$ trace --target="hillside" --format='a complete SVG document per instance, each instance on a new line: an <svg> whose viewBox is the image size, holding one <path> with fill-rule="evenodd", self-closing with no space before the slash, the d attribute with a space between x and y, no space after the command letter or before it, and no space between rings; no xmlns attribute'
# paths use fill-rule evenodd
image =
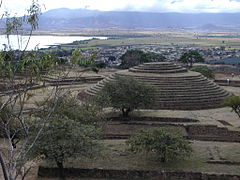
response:
<svg viewBox="0 0 240 180"><path fill-rule="evenodd" d="M62 8L60 9L56 9L45 12L41 17L39 23L40 24L39 28L43 30L49 30L53 29L62 30L69 29L92 28L108 28L131 29L148 28L171 29L181 29L204 30L235 30L239 28L240 24L240 13L201 13L197 14L175 13L161 13L139 12L129 12L107 11L99 11L80 9L72 9Z"/></svg>

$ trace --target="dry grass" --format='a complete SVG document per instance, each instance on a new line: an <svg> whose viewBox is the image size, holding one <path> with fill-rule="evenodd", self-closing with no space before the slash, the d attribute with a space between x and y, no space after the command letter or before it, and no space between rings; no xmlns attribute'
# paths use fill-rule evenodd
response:
<svg viewBox="0 0 240 180"><path fill-rule="evenodd" d="M237 96L240 96L240 87L224 86L222 86L223 89L227 90L227 91L232 93Z"/></svg>
<svg viewBox="0 0 240 180"><path fill-rule="evenodd" d="M155 159L150 156L148 157L140 155L134 155L126 151L127 147L124 140L104 140L105 147L103 154L96 159L92 160L87 158L70 160L67 164L68 167L82 167L107 168L130 169L151 169L155 170L170 169L175 169L199 171L208 172L229 173L239 174L240 170L240 166L220 165L207 164L206 161L210 159L218 160L225 159L225 160L240 161L240 155L239 151L240 147L240 143L212 142L207 142L193 141L194 154L191 158L185 161L178 161L178 162L162 164L153 160ZM223 120L230 123L233 126L227 128L234 130L240 130L240 119L233 113L232 113L230 108L219 108L215 109L192 111L183 111L161 110L142 110L134 113L135 115L142 116L172 117L197 119L199 124L210 124L217 125L221 127L226 127L217 120ZM30 91L34 96L29 101L26 107L32 107L35 101L40 101L49 96L52 88L48 86L45 90L41 89ZM131 132L133 133L142 126L134 126L122 125L121 127L109 128L109 130L115 133L123 133ZM81 90L91 85L92 84L81 84L74 86L64 86L64 88L76 94ZM56 179L37 178L37 164L28 176L27 180L58 180ZM240 88L234 87L222 87L225 89L238 95L240 95ZM112 72L110 71L104 71L99 74L105 76ZM101 180L97 179L82 178L82 180L88 179L89 180ZM0 140L0 145L3 145L3 140ZM70 76L74 76L74 72L71 72ZM175 131L177 127L175 127L170 130ZM1 171L0 169L0 180L1 178ZM94 74L90 73L86 76ZM81 177L76 179L81 180ZM77 180L75 179L67 179L70 180Z"/></svg>
<svg viewBox="0 0 240 180"><path fill-rule="evenodd" d="M186 111L163 110L145 110L139 111L140 115L143 116L147 116L166 117L172 117L187 118L199 120L198 124L203 124L216 125L222 127L226 127L217 120L221 120L229 122L236 130L240 130L239 128L240 126L240 121L237 115L232 112L230 108L224 107L226 108L221 108L204 110Z"/></svg>
<svg viewBox="0 0 240 180"><path fill-rule="evenodd" d="M210 46L214 47L218 46L219 47L224 45L227 49L240 49L239 43L240 39L235 37L238 36L238 32L234 33L221 32L216 34L217 33L210 33L198 32L196 37L196 33L191 31L183 31L165 32L155 30L157 31L136 31L131 33L136 34L140 33L144 35L144 34L149 36L145 37L140 37L120 38L104 40L92 40L85 44L80 44L76 47L84 48L90 48L90 49L98 47L107 47L127 45L146 45L150 44L161 45L169 45L190 46L205 46L209 47ZM62 45L62 48L73 48L77 45ZM102 34L108 35L107 31ZM117 31L113 33L119 35ZM224 44L222 43L224 40Z"/></svg>
<svg viewBox="0 0 240 180"><path fill-rule="evenodd" d="M79 158L70 160L66 165L66 167L94 168L123 169L143 169L154 170L173 169L191 171L211 172L222 173L228 173L239 174L240 170L240 166L230 165L213 165L205 162L212 159L217 160L229 160L240 161L240 154L238 150L240 147L240 143L211 142L204 142L194 141L192 144L194 152L189 159L185 160L177 161L166 163L161 163L155 160L154 156L141 154L132 154L127 151L127 147L124 140L105 140L103 142L106 148L103 153L103 155L98 157L95 159Z"/></svg>

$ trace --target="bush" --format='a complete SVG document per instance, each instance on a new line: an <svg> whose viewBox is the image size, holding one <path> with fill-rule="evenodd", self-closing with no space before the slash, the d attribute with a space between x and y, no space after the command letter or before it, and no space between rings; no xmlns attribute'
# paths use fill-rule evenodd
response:
<svg viewBox="0 0 240 180"><path fill-rule="evenodd" d="M196 50L190 50L188 51L181 55L181 56L178 60L178 61L183 63L187 65L188 68L192 68L192 67L194 63L203 62L205 61L202 55Z"/></svg>
<svg viewBox="0 0 240 180"><path fill-rule="evenodd" d="M109 82L104 86L102 90L98 95L100 103L103 104L107 102L111 106L116 109L120 109L122 111L123 117L128 117L128 114L132 111L139 108L145 108L153 104L155 100L155 94L156 90L152 87L139 82L136 80L132 78L126 77L119 77L117 76L115 81Z"/></svg>
<svg viewBox="0 0 240 180"><path fill-rule="evenodd" d="M76 97L72 96L64 96L59 99L57 105L51 117L44 128L44 133L41 134L36 142L35 146L33 149L33 155L43 155L48 160L55 162L59 168L63 168L65 161L72 157L78 156L92 157L98 153L99 149L99 144L96 140L100 138L102 129L103 121L103 114L98 106L92 104L80 102ZM49 100L45 105L45 109L49 109L54 104L53 100ZM43 112L37 113L36 116L43 118L47 115ZM34 133L32 137L35 137Z"/></svg>
<svg viewBox="0 0 240 180"><path fill-rule="evenodd" d="M228 106L232 108L232 112L233 110L238 116L240 119L240 96L231 96L226 98L225 97L223 104L226 106Z"/></svg>
<svg viewBox="0 0 240 180"><path fill-rule="evenodd" d="M208 78L213 79L215 78L215 76L212 70L210 69L206 66L195 66L190 70L201 73L203 75Z"/></svg>
<svg viewBox="0 0 240 180"><path fill-rule="evenodd" d="M147 53L137 49L133 50L129 50L119 58L123 61L122 62L119 68L126 69L143 63L150 62L155 62L164 61L166 58L162 55L151 52L147 52Z"/></svg>
<svg viewBox="0 0 240 180"><path fill-rule="evenodd" d="M160 128L157 128L153 130L142 130L136 135L132 137L126 142L127 144L130 148L129 150L135 153L139 153L143 152L149 154L153 154L156 156L157 160L161 160L159 161L164 162L180 159L183 159L191 155L192 149L189 142L185 139L181 135L177 133L167 132L167 131Z"/></svg>

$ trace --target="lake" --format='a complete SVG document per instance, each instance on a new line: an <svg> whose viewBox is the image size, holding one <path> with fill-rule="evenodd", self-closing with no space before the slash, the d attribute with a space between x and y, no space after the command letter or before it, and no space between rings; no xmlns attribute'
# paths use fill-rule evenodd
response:
<svg viewBox="0 0 240 180"><path fill-rule="evenodd" d="M31 37L29 43L27 47L27 50L31 50L43 48L48 48L49 46L62 44L71 43L75 41L79 41L88 40L95 38L100 39L107 39L107 37L100 37L74 36L38 36L34 35L32 36ZM16 50L17 49L23 50L25 47L28 41L29 36L23 36L11 35L10 38L10 42L11 48ZM0 50L3 50L5 46L4 44L8 44L8 39L7 41L6 35L0 35Z"/></svg>

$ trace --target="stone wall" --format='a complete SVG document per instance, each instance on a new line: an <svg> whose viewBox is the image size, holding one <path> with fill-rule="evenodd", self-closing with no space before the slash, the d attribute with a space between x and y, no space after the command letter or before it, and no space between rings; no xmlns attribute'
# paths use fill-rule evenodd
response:
<svg viewBox="0 0 240 180"><path fill-rule="evenodd" d="M236 74L240 73L240 67L228 65L210 65L212 66L207 66L215 72L222 73L236 73Z"/></svg>
<svg viewBox="0 0 240 180"><path fill-rule="evenodd" d="M47 83L51 86L62 85L74 85L84 83L96 83L104 78L100 76L90 76L88 77L71 77L59 79L49 78L51 77L45 77L45 79L44 79L46 83Z"/></svg>
<svg viewBox="0 0 240 180"><path fill-rule="evenodd" d="M187 138L192 140L209 141L215 141L232 142L240 142L240 132L238 131L231 131L226 128L222 127L218 127L214 125L189 125L185 127L188 134Z"/></svg>
<svg viewBox="0 0 240 180"><path fill-rule="evenodd" d="M230 78L229 82L226 80L228 79L224 80L215 80L214 82L218 84L218 85L225 86L229 86L240 87L240 80L231 80Z"/></svg>
<svg viewBox="0 0 240 180"><path fill-rule="evenodd" d="M223 174L209 173L194 172L176 171L168 171L162 170L162 171L140 170L128 170L122 169L124 170L114 169L98 169L96 168L92 169L70 168L58 169L60 168L52 168L44 167L40 166L38 170L38 177L51 178L63 176L70 178L78 178L82 177L89 178L117 178L130 179L149 178L165 180L172 180L170 179L179 180L238 180L240 179L240 175Z"/></svg>
<svg viewBox="0 0 240 180"><path fill-rule="evenodd" d="M216 136L233 137L239 137L240 139L240 132L238 131L231 131L224 127L219 127L215 125L187 125L186 128L188 135L192 136L197 135L209 135Z"/></svg>
<svg viewBox="0 0 240 180"><path fill-rule="evenodd" d="M167 117L157 117L143 116L139 117L135 116L134 118L134 116L124 117L126 118L118 116L116 117L112 117L108 118L108 120L115 121L124 121L128 122L135 121L149 121L166 122L174 122L179 123L194 122L198 122L199 120L187 118L183 118Z"/></svg>

